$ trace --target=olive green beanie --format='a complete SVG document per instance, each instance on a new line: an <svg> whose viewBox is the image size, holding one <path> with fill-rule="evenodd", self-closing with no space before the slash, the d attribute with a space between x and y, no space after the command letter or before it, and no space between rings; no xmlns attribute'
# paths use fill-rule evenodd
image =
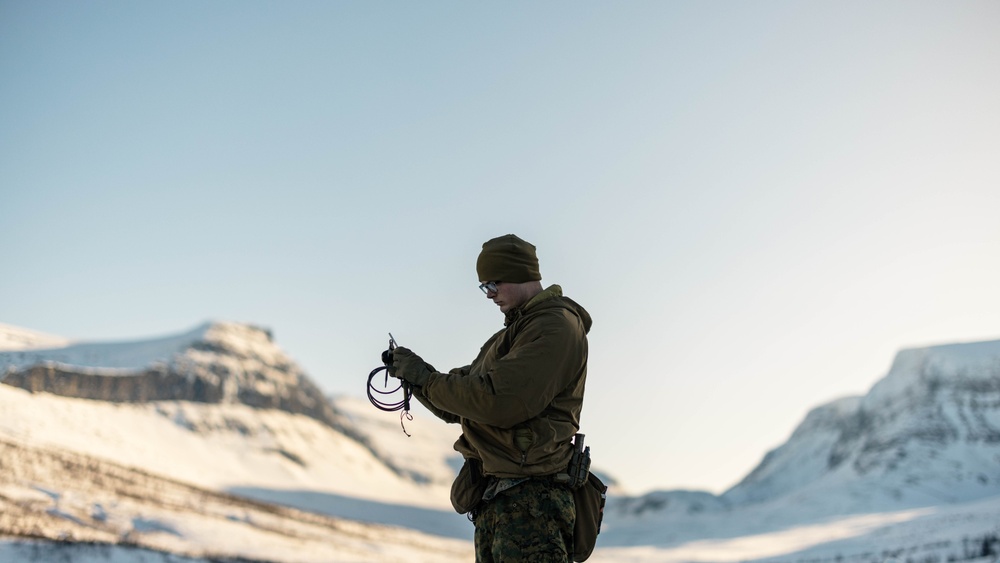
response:
<svg viewBox="0 0 1000 563"><path fill-rule="evenodd" d="M492 239L483 244L483 248L477 260L477 271L480 281L499 281L511 283L520 283L541 280L539 265L535 250L535 246L512 234L502 236Z"/></svg>

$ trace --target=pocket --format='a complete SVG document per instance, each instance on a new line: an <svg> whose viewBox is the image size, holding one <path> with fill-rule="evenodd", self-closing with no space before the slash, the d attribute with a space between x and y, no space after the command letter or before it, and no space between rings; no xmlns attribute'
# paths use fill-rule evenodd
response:
<svg viewBox="0 0 1000 563"><path fill-rule="evenodd" d="M535 441L534 433L530 427L526 426L521 426L514 429L513 441L516 448L522 454L526 454L529 449L534 445Z"/></svg>
<svg viewBox="0 0 1000 563"><path fill-rule="evenodd" d="M574 548L573 561L581 562L590 557L596 545L596 540L600 531L606 498L607 486L597 477L592 473L588 473L587 483L573 491L576 508L576 517L574 527Z"/></svg>
<svg viewBox="0 0 1000 563"><path fill-rule="evenodd" d="M480 460L470 458L465 461L451 488L451 501L454 508L459 514L464 514L473 510L481 501L488 484L488 480L482 473Z"/></svg>

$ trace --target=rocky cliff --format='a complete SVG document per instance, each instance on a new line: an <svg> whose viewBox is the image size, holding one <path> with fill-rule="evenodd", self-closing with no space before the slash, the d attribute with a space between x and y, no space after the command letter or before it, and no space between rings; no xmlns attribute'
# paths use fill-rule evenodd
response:
<svg viewBox="0 0 1000 563"><path fill-rule="evenodd" d="M274 342L270 331L253 325L216 322L206 324L184 334L163 338L124 343L84 343L55 348L0 352L0 375L3 383L35 392L45 392L64 396L113 402L140 402L173 400L209 403L240 403L259 408L273 408L314 418L350 435L354 435L345 419L306 375Z"/></svg>

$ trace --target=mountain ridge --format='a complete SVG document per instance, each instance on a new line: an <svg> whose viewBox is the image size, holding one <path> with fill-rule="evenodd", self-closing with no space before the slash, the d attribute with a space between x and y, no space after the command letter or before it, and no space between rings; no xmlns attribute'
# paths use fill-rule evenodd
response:
<svg viewBox="0 0 1000 563"><path fill-rule="evenodd" d="M357 439L361 437L304 371L275 344L270 329L251 324L211 321L185 332L165 337L123 342L89 343L71 343L63 347L0 352L0 382L34 392L45 392L63 396L112 402L142 402L180 400L207 403L239 403L258 408L273 408L311 417Z"/></svg>
<svg viewBox="0 0 1000 563"><path fill-rule="evenodd" d="M888 373L863 396L841 398L813 408L784 444L769 452L748 475L720 497L732 503L761 502L830 485L846 487L864 499L852 504L859 511L882 500L898 506L916 506L938 502L959 502L1000 493L1000 340L903 349L897 354Z"/></svg>
<svg viewBox="0 0 1000 563"><path fill-rule="evenodd" d="M0 351L0 383L32 392L113 403L151 403L167 401L186 401L209 404L240 404L259 409L274 409L315 419L367 448L390 469L402 477L418 482L430 478L421 470L406 467L379 451L371 437L354 424L291 358L276 344L271 329L254 324L223 321L206 321L193 329L172 335L125 341L95 342L73 342L48 335L36 342L61 343L66 345L52 348L26 347L22 349ZM23 334L36 334L29 330L0 324L0 333L15 335L9 341L30 342Z"/></svg>

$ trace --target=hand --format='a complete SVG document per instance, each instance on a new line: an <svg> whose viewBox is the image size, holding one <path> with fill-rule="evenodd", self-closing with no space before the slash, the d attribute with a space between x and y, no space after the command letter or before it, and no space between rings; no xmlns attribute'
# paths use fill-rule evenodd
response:
<svg viewBox="0 0 1000 563"><path fill-rule="evenodd" d="M417 355L408 349L403 347L397 347L393 350L392 357L392 366L389 370L390 375L396 377L416 386L423 386L428 382L430 374L433 373L433 369Z"/></svg>

